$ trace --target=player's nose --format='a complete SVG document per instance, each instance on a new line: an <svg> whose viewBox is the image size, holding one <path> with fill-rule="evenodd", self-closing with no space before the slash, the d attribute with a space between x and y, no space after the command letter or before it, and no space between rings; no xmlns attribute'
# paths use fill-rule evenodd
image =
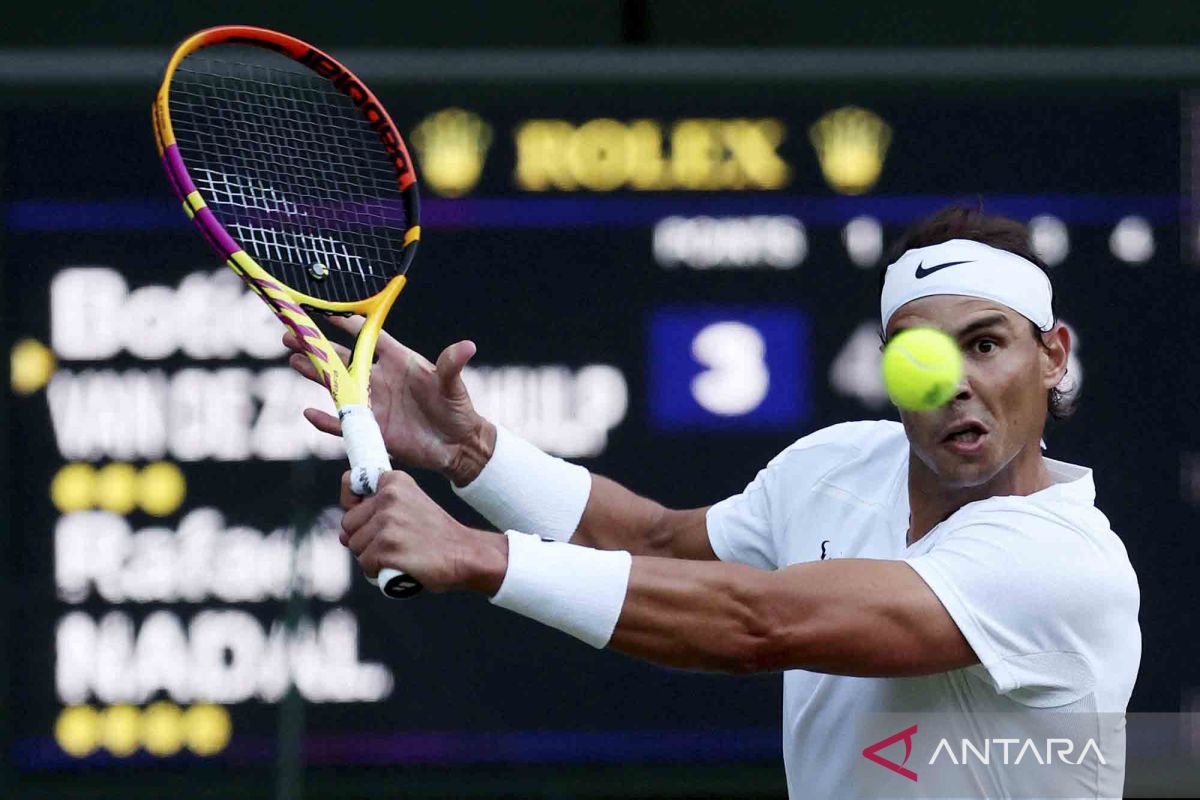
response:
<svg viewBox="0 0 1200 800"><path fill-rule="evenodd" d="M956 393L954 397L954 401L962 401L971 399L973 396L973 391L971 387L970 375L967 369L964 369Z"/></svg>

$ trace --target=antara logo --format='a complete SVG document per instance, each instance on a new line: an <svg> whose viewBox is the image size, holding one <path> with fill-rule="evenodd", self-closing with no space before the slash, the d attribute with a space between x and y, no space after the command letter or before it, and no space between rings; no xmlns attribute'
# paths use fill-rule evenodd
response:
<svg viewBox="0 0 1200 800"><path fill-rule="evenodd" d="M865 748L862 753L864 757L914 782L918 782L918 776L916 772L904 767L912 753L912 737L918 732L918 725L914 725ZM905 744L905 754L903 760L899 765L877 754L878 752L902 740Z"/></svg>
<svg viewBox="0 0 1200 800"><path fill-rule="evenodd" d="M1108 765L1094 738L1090 738L1078 749L1077 742L1068 738L989 738L977 743L969 739L960 739L957 749L948 738L943 737L938 742L928 762L931 767L941 760L957 766L964 766L973 762L983 765L1017 765L1024 763L1048 766L1058 763L1077 767L1091 754L1099 764ZM905 766L913 753L913 738L918 731L918 725L914 725L866 747L861 753L865 758L917 783L919 774ZM899 764L882 756L878 752L901 741L905 742L904 758Z"/></svg>

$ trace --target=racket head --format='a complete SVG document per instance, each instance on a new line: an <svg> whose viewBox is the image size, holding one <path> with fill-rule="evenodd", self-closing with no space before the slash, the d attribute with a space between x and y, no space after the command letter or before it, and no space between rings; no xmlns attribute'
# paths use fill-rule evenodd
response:
<svg viewBox="0 0 1200 800"><path fill-rule="evenodd" d="M349 69L325 52L287 34L250 26L223 26L198 32L182 42L169 60L152 112L158 150L171 187L203 237L298 337L338 406L366 403L367 371L384 318L403 286L420 237L420 206L415 171L404 140L378 98ZM366 317L348 370L307 312L358 313Z"/></svg>

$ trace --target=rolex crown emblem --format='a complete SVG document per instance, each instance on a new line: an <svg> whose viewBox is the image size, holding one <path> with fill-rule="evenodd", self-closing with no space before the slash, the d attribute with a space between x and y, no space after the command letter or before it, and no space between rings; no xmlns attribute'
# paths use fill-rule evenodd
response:
<svg viewBox="0 0 1200 800"><path fill-rule="evenodd" d="M413 131L412 140L420 156L421 173L425 183L441 196L456 197L466 194L478 183L492 135L491 127L478 115L462 109L450 108L435 113L422 120Z"/></svg>
<svg viewBox="0 0 1200 800"><path fill-rule="evenodd" d="M881 118L870 110L853 106L847 106L826 113L811 126L809 133L823 174L829 186L840 194L856 195L865 193L875 185L881 173L892 134L890 126Z"/></svg>

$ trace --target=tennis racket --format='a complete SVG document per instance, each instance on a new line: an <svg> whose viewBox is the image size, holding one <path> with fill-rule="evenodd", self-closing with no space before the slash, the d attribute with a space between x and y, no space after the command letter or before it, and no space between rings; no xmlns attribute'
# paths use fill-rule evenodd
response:
<svg viewBox="0 0 1200 800"><path fill-rule="evenodd" d="M419 199L413 166L404 142L382 104L354 74L327 53L285 34L248 26L222 26L201 31L182 41L170 59L152 109L158 150L169 181L183 208L209 244L298 338L337 407L351 470L350 488L358 495L373 495L382 473L392 468L380 432L369 406L368 377L382 323L403 287L419 238ZM312 319L310 314L363 314L365 320L346 365ZM388 597L409 597L421 591L419 580L387 568L373 580Z"/></svg>

